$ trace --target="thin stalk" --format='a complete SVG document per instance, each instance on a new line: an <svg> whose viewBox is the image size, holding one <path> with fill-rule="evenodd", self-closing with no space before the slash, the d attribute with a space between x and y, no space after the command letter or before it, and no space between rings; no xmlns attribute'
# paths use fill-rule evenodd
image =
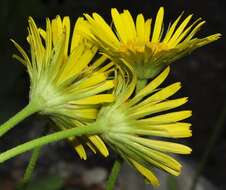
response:
<svg viewBox="0 0 226 190"><path fill-rule="evenodd" d="M106 190L113 190L113 189L115 185L119 174L123 163L123 161L124 160L116 159L113 165L113 167L111 171L110 175L107 182L107 186ZM136 92L135 92L136 94L146 86L147 82L147 80L145 79L140 79L137 81L136 88Z"/></svg>
<svg viewBox="0 0 226 190"><path fill-rule="evenodd" d="M30 102L29 104L15 115L3 124L0 127L0 137L2 136L16 125L26 118L40 110L39 109L38 106L34 102Z"/></svg>
<svg viewBox="0 0 226 190"><path fill-rule="evenodd" d="M58 132L35 139L27 142L23 144L19 145L0 154L0 163L2 163L9 159L14 157L18 155L38 147L54 142L65 139L71 137L76 136L89 135L98 134L104 132L105 129L103 127L99 126L95 123L87 126L77 127Z"/></svg>
<svg viewBox="0 0 226 190"><path fill-rule="evenodd" d="M113 189L115 185L119 174L121 169L122 163L123 163L121 159L117 159L114 163L109 177L107 183L106 190L113 190Z"/></svg>
<svg viewBox="0 0 226 190"><path fill-rule="evenodd" d="M195 174L190 190L195 190L196 188L197 183L202 172L206 164L213 149L217 140L219 135L220 135L221 131L223 128L226 118L226 105L224 105L223 111L221 113L219 117L211 137L210 138L209 142L206 147L207 147L201 159L201 161Z"/></svg>
<svg viewBox="0 0 226 190"><path fill-rule="evenodd" d="M21 190L26 188L27 185L30 181L32 177L33 173L34 170L37 163L38 159L40 155L41 149L41 147L39 147L35 148L32 152L32 154L27 167L25 171L24 177L23 178L20 184L19 183L19 188L17 189L21 189Z"/></svg>

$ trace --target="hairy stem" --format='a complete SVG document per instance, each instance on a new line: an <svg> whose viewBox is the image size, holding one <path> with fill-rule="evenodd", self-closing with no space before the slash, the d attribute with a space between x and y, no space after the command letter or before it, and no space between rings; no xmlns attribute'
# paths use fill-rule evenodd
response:
<svg viewBox="0 0 226 190"><path fill-rule="evenodd" d="M114 163L109 177L107 183L107 185L106 190L113 190L113 189L115 185L119 174L121 169L122 163L123 163L121 159L117 159Z"/></svg>
<svg viewBox="0 0 226 190"><path fill-rule="evenodd" d="M33 172L37 163L38 159L40 155L41 147L39 147L35 148L32 152L32 154L27 167L23 178L19 185L18 190L20 190L25 189L27 185L30 181L32 177Z"/></svg>
<svg viewBox="0 0 226 190"><path fill-rule="evenodd" d="M15 115L3 124L0 127L0 137L4 135L6 133L16 125L26 118L35 113L39 111L39 106L36 106L38 105L34 103L36 102L30 102L28 105Z"/></svg>
<svg viewBox="0 0 226 190"><path fill-rule="evenodd" d="M75 136L90 135L102 133L104 130L105 129L101 126L99 126L95 123L85 126L79 127L77 127L58 132L35 139L25 143L17 146L4 152L0 154L0 163L2 163L5 161L18 155L38 147L54 142L71 137Z"/></svg>

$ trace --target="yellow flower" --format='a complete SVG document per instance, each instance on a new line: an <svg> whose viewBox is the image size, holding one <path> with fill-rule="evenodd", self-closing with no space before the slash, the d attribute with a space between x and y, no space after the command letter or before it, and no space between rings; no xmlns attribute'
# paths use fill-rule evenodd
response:
<svg viewBox="0 0 226 190"><path fill-rule="evenodd" d="M170 156L167 153L186 154L190 154L191 149L187 146L172 142L168 142L170 138L185 138L191 136L190 123L183 122L181 121L191 116L191 110L177 111L171 111L171 110L180 106L187 102L187 98L168 99L173 95L181 88L181 84L177 82L168 86L163 88L159 87L166 78L169 72L169 68L167 68L158 76L153 80L136 95L132 98L136 83L135 75L132 70L128 71L119 70L117 74L117 84L114 91L116 101L103 107L100 111L97 118L97 125L106 125L106 131L101 136L104 141L108 144L129 163L153 185L158 186L159 182L152 170L154 166L173 175L179 175L182 167L180 163ZM165 140L162 138L168 138Z"/></svg>
<svg viewBox="0 0 226 190"><path fill-rule="evenodd" d="M120 59L129 63L134 67L139 79L147 79L155 77L159 72L172 62L200 47L217 40L222 34L216 34L200 39L194 36L205 22L200 18L189 25L192 15L190 15L181 22L182 13L168 28L165 32L163 28L164 9L162 6L158 12L154 22L151 18L146 20L145 20L143 15L139 14L134 21L129 11L125 10L121 14L114 7L111 12L115 33L111 28L99 14L93 12L92 17L87 14L84 15L88 20L90 31L84 31L88 38L100 47L103 52L114 59Z"/></svg>
<svg viewBox="0 0 226 190"><path fill-rule="evenodd" d="M81 36L78 31L85 19L79 18L76 23L70 40L70 21L69 17L61 18L58 16L51 21L47 18L46 23L46 29L44 30L37 27L33 19L29 17L28 40L30 47L31 59L27 54L15 41L13 41L22 56L14 56L26 66L30 79L30 102L35 102L38 110L41 114L49 115L51 119L55 122L56 126L62 130L73 127L85 125L89 122L95 121L98 110L101 104L114 101L114 96L106 92L114 87L114 81L107 78L109 74L113 69L113 63L108 61L105 56L96 57L97 48L89 44ZM100 149L100 151L104 156L108 156L108 151L99 137L95 135L91 136L78 138L69 139L82 159L87 158L83 145L79 143L81 141L88 145L94 152Z"/></svg>

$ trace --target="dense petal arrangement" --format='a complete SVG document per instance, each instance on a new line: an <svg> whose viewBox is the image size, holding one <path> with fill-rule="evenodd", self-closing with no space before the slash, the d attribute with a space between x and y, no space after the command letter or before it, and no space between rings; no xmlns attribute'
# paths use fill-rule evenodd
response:
<svg viewBox="0 0 226 190"><path fill-rule="evenodd" d="M129 11L124 9L123 13L119 13L115 8L111 10L111 13L115 31L114 33L111 28L99 14L93 12L92 17L87 14L85 14L89 24L90 30L83 30L90 40L97 44L105 54L115 59L120 59L130 63L134 67L139 79L146 79L155 77L161 70L174 61L198 48L216 40L222 35L216 34L200 39L195 37L196 34L205 22L200 18L189 25L192 15L190 15L182 21L182 14L171 24L169 26L167 32L163 28L164 9L162 6L158 12L152 29L152 18L145 20L143 15L139 14L134 21Z"/></svg>
<svg viewBox="0 0 226 190"><path fill-rule="evenodd" d="M56 18L51 21L47 18L46 23L46 31L37 27L33 19L29 17L29 26L28 30L29 34L27 39L30 46L31 60L24 50L15 42L13 41L15 45L20 52L22 57L16 55L14 56L26 66L30 77L30 102L36 102L40 113L48 115L54 121L58 128L62 130L77 126L85 125L89 122L95 121L100 104L107 103L114 101L114 95L105 92L114 87L114 81L108 79L108 75L112 72L113 63L108 61L104 56L95 57L97 48L89 44L81 36L78 31L83 22L83 18L79 18L75 25L71 41L69 44L70 36L70 20L68 16L61 19L58 15ZM82 159L86 159L86 154L83 145L79 143L85 139L85 143L94 151L99 150L104 156L108 156L108 151L99 137L96 135L88 137L72 138L70 140Z"/></svg>
<svg viewBox="0 0 226 190"><path fill-rule="evenodd" d="M104 141L108 144L146 178L149 182L155 186L159 185L159 182L152 170L153 166L165 171L173 175L179 175L182 167L180 163L166 153L187 154L191 154L191 149L187 146L172 142L168 142L169 140L164 140L161 138L185 138L191 136L190 123L183 122L181 121L191 116L191 110L177 111L171 111L171 110L180 106L187 102L187 98L168 99L173 95L181 88L181 84L178 82L163 88L159 87L166 78L169 72L169 68L167 68L136 95L133 98L133 94L136 84L136 80L133 73L125 72L122 70L117 73L117 82L114 93L116 98L115 102L105 106L101 109L96 120L98 125L106 125L106 131L101 136Z"/></svg>

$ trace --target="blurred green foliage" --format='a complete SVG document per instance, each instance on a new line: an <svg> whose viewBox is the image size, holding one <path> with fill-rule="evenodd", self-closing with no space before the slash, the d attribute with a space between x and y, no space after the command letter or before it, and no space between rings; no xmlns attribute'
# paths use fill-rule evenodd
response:
<svg viewBox="0 0 226 190"><path fill-rule="evenodd" d="M60 177L56 175L49 175L51 176L47 176L43 178L39 178L32 181L31 182L26 189L27 190L60 190L63 186L63 179Z"/></svg>

